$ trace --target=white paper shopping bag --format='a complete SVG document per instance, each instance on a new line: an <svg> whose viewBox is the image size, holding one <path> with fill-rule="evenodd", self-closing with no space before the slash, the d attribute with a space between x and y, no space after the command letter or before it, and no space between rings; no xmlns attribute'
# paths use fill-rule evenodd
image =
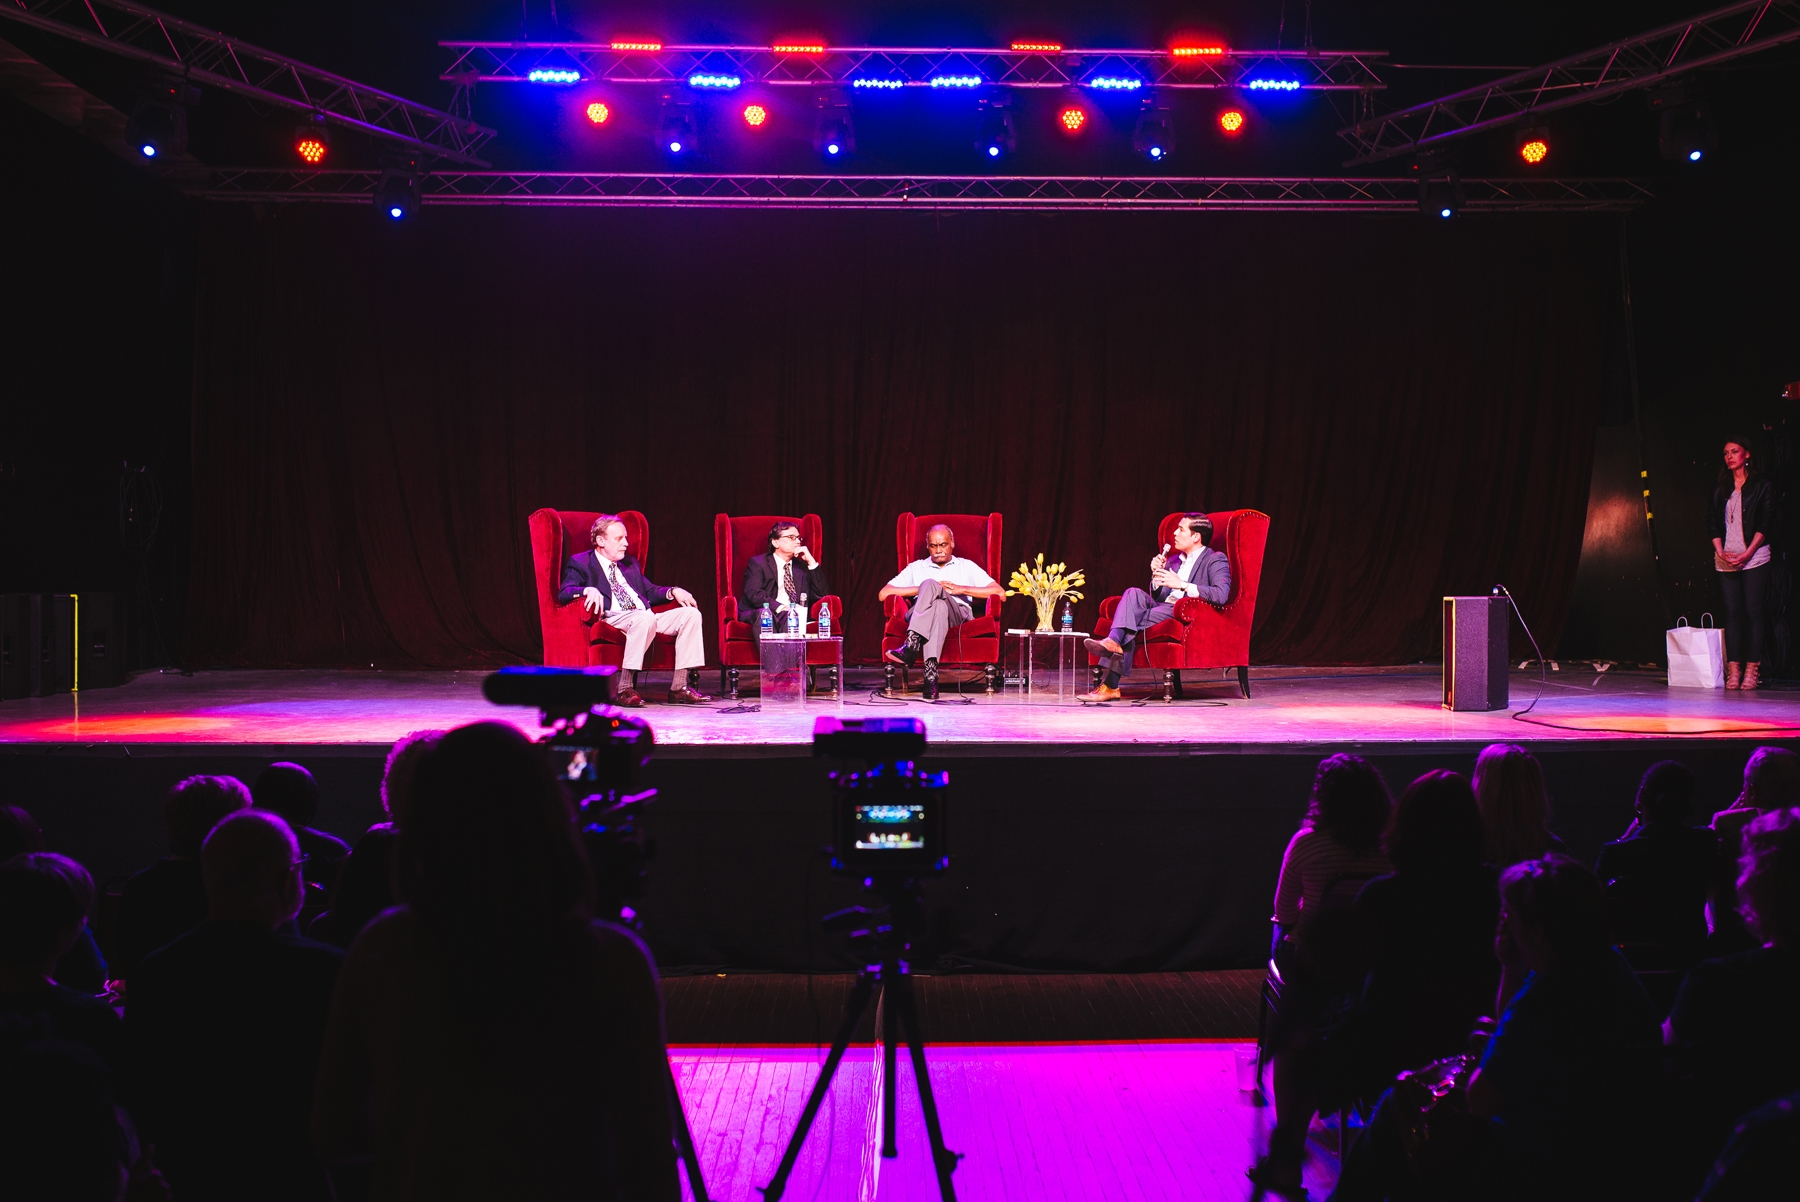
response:
<svg viewBox="0 0 1800 1202"><path fill-rule="evenodd" d="M1719 628L1709 624L1711 614L1702 614L1702 627L1690 626L1684 617L1678 619L1676 628L1666 630L1666 647L1669 667L1668 682L1670 687L1724 689L1724 632Z"/></svg>

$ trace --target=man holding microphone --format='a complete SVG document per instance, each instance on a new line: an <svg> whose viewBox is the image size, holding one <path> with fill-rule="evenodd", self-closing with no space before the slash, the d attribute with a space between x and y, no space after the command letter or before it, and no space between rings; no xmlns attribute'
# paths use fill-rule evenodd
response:
<svg viewBox="0 0 1800 1202"><path fill-rule="evenodd" d="M1131 667L1136 644L1143 631L1175 616L1175 602L1184 597L1194 597L1214 605L1223 605L1230 596L1231 580L1227 555L1209 547L1214 527L1204 512L1183 513L1171 536L1174 554L1169 556L1170 544L1150 561L1152 574L1150 591L1133 587L1122 593L1107 639L1085 639L1086 650L1098 657L1105 674L1100 685L1077 699L1089 703L1117 700L1121 695L1118 684Z"/></svg>

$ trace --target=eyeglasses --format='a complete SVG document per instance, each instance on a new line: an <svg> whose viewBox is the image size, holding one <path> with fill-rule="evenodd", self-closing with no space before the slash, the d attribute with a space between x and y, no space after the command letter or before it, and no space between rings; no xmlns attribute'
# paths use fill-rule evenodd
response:
<svg viewBox="0 0 1800 1202"><path fill-rule="evenodd" d="M798 533L784 533L777 536L777 541L800 541L800 537Z"/></svg>

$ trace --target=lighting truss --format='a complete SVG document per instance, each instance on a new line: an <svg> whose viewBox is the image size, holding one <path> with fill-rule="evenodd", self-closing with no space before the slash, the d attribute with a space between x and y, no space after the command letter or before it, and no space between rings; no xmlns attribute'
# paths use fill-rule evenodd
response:
<svg viewBox="0 0 1800 1202"><path fill-rule="evenodd" d="M433 172L423 180L423 203L428 206L529 206L771 209L1269 211L1417 212L1418 184L1411 178L1310 179L1245 177L1133 178L955 176L785 176L530 172ZM1463 179L1467 199L1462 212L1618 211L1636 207L1652 197L1644 186L1628 179ZM369 204L379 172L257 169L218 169L191 194L217 201L329 202Z"/></svg>
<svg viewBox="0 0 1800 1202"><path fill-rule="evenodd" d="M329 121L409 148L424 156L479 166L488 165L475 152L496 133L469 120L386 93L127 0L0 0L1 17L156 67L185 80L301 112L323 114Z"/></svg>
<svg viewBox="0 0 1800 1202"><path fill-rule="evenodd" d="M1345 165L1364 164L1429 149L1450 140L1629 90L1648 87L1667 78L1750 54L1800 38L1800 7L1791 0L1746 0L1728 7L1403 110L1363 121L1338 132L1358 152Z"/></svg>
<svg viewBox="0 0 1800 1202"><path fill-rule="evenodd" d="M1100 76L1130 77L1156 88L1239 88L1261 78L1296 82L1299 90L1364 92L1385 87L1374 69L1387 51L1226 50L1217 55L1176 57L1170 50L1060 50L1053 52L980 49L828 47L820 53L780 53L767 46L667 45L655 51L614 50L609 43L448 41L438 43L455 56L440 78L466 87L472 83L527 82L532 71L579 71L582 79L613 83L674 84L697 74L727 75L762 84L855 87L857 79L895 81L902 86L929 87L934 77L974 77L989 85L1026 88L1061 88Z"/></svg>

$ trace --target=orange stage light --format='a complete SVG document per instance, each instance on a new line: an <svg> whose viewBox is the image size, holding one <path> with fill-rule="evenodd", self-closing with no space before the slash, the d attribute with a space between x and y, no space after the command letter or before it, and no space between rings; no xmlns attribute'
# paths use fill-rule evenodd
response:
<svg viewBox="0 0 1800 1202"><path fill-rule="evenodd" d="M1171 55L1178 58L1207 57L1216 57L1225 55L1226 48L1222 45L1202 45L1200 46L1182 46L1172 47L1170 51Z"/></svg>
<svg viewBox="0 0 1800 1202"><path fill-rule="evenodd" d="M1062 44L1051 42L1023 41L1015 41L1010 44L1013 52L1028 53L1060 53L1063 49Z"/></svg>
<svg viewBox="0 0 1800 1202"><path fill-rule="evenodd" d="M620 39L610 42L611 49L616 52L660 52L664 46L660 41L644 39Z"/></svg>
<svg viewBox="0 0 1800 1202"><path fill-rule="evenodd" d="M597 126L606 123L610 117L610 107L605 103L596 101L588 104L585 111L587 117L591 123Z"/></svg>
<svg viewBox="0 0 1800 1202"><path fill-rule="evenodd" d="M1086 114L1084 110L1078 107L1069 107L1062 110L1059 116L1059 121L1066 130L1071 133L1079 131L1083 126L1086 120Z"/></svg>
<svg viewBox="0 0 1800 1202"><path fill-rule="evenodd" d="M815 54L822 53L827 49L822 41L796 40L788 40L772 43L771 50L776 53L791 54Z"/></svg>
<svg viewBox="0 0 1800 1202"><path fill-rule="evenodd" d="M1519 149L1520 156L1526 163L1535 165L1543 161L1546 157L1549 149L1547 141L1541 138L1534 138L1523 143Z"/></svg>
<svg viewBox="0 0 1800 1202"><path fill-rule="evenodd" d="M1229 109L1219 113L1218 122L1220 127L1226 134L1237 134L1244 128L1246 121L1245 115L1241 110Z"/></svg>
<svg viewBox="0 0 1800 1202"><path fill-rule="evenodd" d="M768 118L768 113L765 107L759 104L750 104L745 107L742 113L744 121L751 127L762 127Z"/></svg>

